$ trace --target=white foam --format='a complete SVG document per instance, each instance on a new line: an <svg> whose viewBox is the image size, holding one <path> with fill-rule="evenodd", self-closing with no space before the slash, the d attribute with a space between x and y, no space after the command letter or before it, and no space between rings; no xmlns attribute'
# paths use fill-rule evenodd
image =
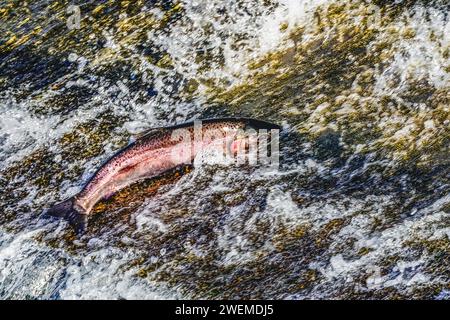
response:
<svg viewBox="0 0 450 320"><path fill-rule="evenodd" d="M175 68L180 74L200 76L220 82L224 80L236 83L240 81L247 72L247 61L259 57L281 45L287 45L291 44L285 41L290 31L298 25L309 27L314 16L314 9L326 3L335 2L328 0L308 0L304 1L288 0L280 0L274 1L274 5L267 7L255 5L253 1L223 1L219 0L207 1L199 1L185 0L181 2L185 11L182 19L170 27L172 36L168 37L159 33L151 33L151 39L164 48L175 61ZM208 69L201 71L202 64L194 61L205 49L217 59L208 59ZM288 27L284 30L280 30L283 23ZM217 58L223 58L222 64Z"/></svg>
<svg viewBox="0 0 450 320"><path fill-rule="evenodd" d="M441 10L433 8L427 8L420 6L415 6L411 12L405 12L391 27L396 28L401 32L408 29L414 35L410 38L399 37L394 45L396 52L393 60L381 76L377 77L377 83L376 88L378 94L388 94L396 96L408 88L412 80L425 80L437 88L445 88L450 86L450 74L445 70L448 65L448 59L445 55L445 51L450 45L450 22L446 13ZM396 77L400 77L400 84L393 86L392 82ZM381 38L390 36L388 30Z"/></svg>
<svg viewBox="0 0 450 320"><path fill-rule="evenodd" d="M122 252L112 249L104 249L93 252L82 258L79 263L70 265L67 269L67 279L65 283L65 288L59 293L62 299L76 300L81 299L148 299L152 300L159 299L173 299L177 297L176 293L170 296L169 291L164 292L158 291L152 283L140 278L136 274L137 270L133 268L128 270L126 266L133 257L131 253Z"/></svg>
<svg viewBox="0 0 450 320"><path fill-rule="evenodd" d="M355 246L355 253L364 248L370 248L369 252L361 257L346 259L340 254L332 256L328 264L313 262L310 267L319 270L326 278L328 282L338 279L350 280L354 275L367 274L367 285L369 289L378 289L390 287L407 290L413 290L415 284L442 283L443 279L434 277L426 272L424 268L427 262L432 258L425 252L415 260L401 260L404 243L412 239L416 241L423 240L427 241L447 236L447 228L440 229L430 228L430 226L436 226L438 222L448 220L449 214L440 210L450 202L449 195L443 197L416 213L421 218L415 219L406 219L390 228L384 230L378 234L370 231L370 226L376 216L381 218L385 210L366 212L362 215L358 215L352 218L349 224L340 230L330 248L338 247L343 240L356 239ZM391 255L399 255L400 259L396 262L390 274L381 275L381 259ZM384 204L389 205L385 200Z"/></svg>
<svg viewBox="0 0 450 320"><path fill-rule="evenodd" d="M150 198L133 217L138 232L168 232L170 228L159 215L179 206L192 213L191 219L205 219L204 202L217 197L239 204L219 209L230 210L214 231L218 239L218 250L224 253L219 262L227 266L245 264L264 254L273 252L272 233L280 224L290 229L305 224L313 235L334 219L345 220L347 224L328 239L331 243L322 257L329 257L329 262L320 258L309 265L323 275L325 284L332 288L337 281L349 281L363 272L367 273L367 286L376 289L391 287L407 287L439 280L426 273L425 266L430 257L425 254L410 261L401 256L405 240L417 239L436 240L450 237L449 227L437 227L438 223L449 218L443 207L450 202L448 194L422 210L415 210L414 216L378 233L372 231L374 220L383 218L396 195L372 196L360 199L335 194L313 198L314 202L294 201L296 194L309 196L308 190L294 190L283 179L290 176L301 178L340 174L328 170L324 165L311 159L300 161L287 170L266 172L258 169L249 174L222 162L211 174L217 159L213 154L204 168L198 168L169 187L162 187L157 197ZM152 32L148 38L168 52L173 63L174 70L153 65L144 57L133 53L130 59L138 61L137 72L146 75L143 81L159 93L144 103L137 103L130 86L125 79L113 83L97 77L94 84L87 80L91 75L68 82L66 88L83 87L96 91L93 100L68 114L55 114L43 117L30 111L35 107L45 107L45 101L58 93L51 90L34 93L41 98L28 97L19 102L6 92L0 99L0 165L3 169L42 147L47 148L69 167L82 165L84 172L80 180L80 185L115 148L111 140L104 142L104 152L90 159L75 161L60 158L57 142L64 134L71 132L79 125L95 119L103 112L129 117L124 126L116 129L117 133L136 133L145 128L184 120L202 110L204 97L197 97L191 102L180 101L169 93L178 75L185 79L214 79L227 87L241 83L248 72L247 67L249 61L260 57L274 49L293 46L286 37L295 26L305 26L305 40L312 38L314 10L320 6L336 2L331 0L277 0L275 6L265 7L252 1L182 1L184 17L172 25L168 33ZM83 257L46 246L33 239L40 231L27 231L13 235L0 230L0 278L2 297L63 298L67 299L170 298L183 297L174 289L169 289L136 276L138 269L126 267L138 255L132 251L108 248L104 240L95 238L88 242L89 252ZM436 88L447 88L449 84L448 63L444 53L450 42L450 25L445 13L435 9L416 6L414 10L396 21L393 27L398 29L413 28L414 36L408 39L399 37L394 44L396 54L383 74L377 75L376 96L391 95L398 97L407 89L411 80L426 80ZM37 199L39 189L23 180L23 187L29 194L18 205L42 203L57 197L72 196L80 187L69 181L63 181L57 195L49 192ZM416 129L413 124L400 117L388 117L379 127L399 139ZM250 238L257 222L268 222L270 227L262 245L255 249ZM105 61L88 61L83 57L73 54L67 57L79 65L73 76L89 72L94 62L100 64ZM376 274L381 260L390 255L401 255L389 275ZM354 252L367 248L371 251L362 257L347 256L338 250L349 239L354 241ZM253 193L266 196L263 209L249 212ZM186 243L185 251L201 258L211 253L203 247ZM105 31L106 46L115 52L122 45L112 32ZM197 60L205 50L211 55L206 64ZM431 133L438 124L429 120L423 124ZM328 109L325 103L314 110L317 117ZM339 112L344 114L353 112L353 106L344 105ZM63 223L46 227L55 229L55 237L63 228ZM319 297L325 294L319 286L313 294ZM388 30L382 29L379 38L389 37ZM159 10L152 10L160 20L164 14ZM124 236L121 242L130 244L133 240ZM228 16L216 13L223 6ZM401 82L397 85L390 85L398 76ZM157 262L160 257L151 257L149 262ZM280 28L282 24L288 25L284 32ZM399 123L405 125L398 128L394 125ZM246 221L241 217L248 212ZM368 163L361 170L368 170Z"/></svg>
<svg viewBox="0 0 450 320"><path fill-rule="evenodd" d="M138 269L127 266L130 261L137 257L131 250L123 251L113 248L101 249L101 239L90 239L88 244L91 248L91 252L84 256L70 255L62 250L48 247L34 239L43 229L38 229L17 234L10 234L0 230L0 282L2 286L1 298L30 299L36 298L45 299L59 298L66 299L172 299L181 298L180 294L161 285L159 286L137 276ZM57 228L53 235L57 236Z"/></svg>

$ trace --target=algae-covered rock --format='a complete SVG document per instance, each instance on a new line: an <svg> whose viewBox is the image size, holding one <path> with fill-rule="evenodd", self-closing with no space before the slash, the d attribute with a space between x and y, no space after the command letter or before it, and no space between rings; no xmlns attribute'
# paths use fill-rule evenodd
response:
<svg viewBox="0 0 450 320"><path fill-rule="evenodd" d="M39 298L153 298L154 291L173 298L258 299L346 299L434 299L448 292L450 123L448 9L447 1L305 1L300 3L280 1L151 1L86 1L79 5L70 1L10 1L0 5L0 205L0 253L13 252L7 259L0 259L0 297ZM277 171L258 166L208 163L198 167L185 167L126 188L95 206L86 235L76 235L67 223L41 215L46 208L75 194L106 159L133 140L133 135L149 128L179 123L196 117L245 116L276 122L284 127L280 134L280 166ZM45 259L39 262L44 253L57 261L58 271ZM58 279L44 287L39 279ZM36 290L26 290L35 283Z"/></svg>

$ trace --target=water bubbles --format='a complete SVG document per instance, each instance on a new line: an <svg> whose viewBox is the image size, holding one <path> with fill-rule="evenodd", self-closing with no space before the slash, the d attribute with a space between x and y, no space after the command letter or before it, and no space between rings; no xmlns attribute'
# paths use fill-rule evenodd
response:
<svg viewBox="0 0 450 320"><path fill-rule="evenodd" d="M37 56L40 63L23 65L31 70L27 77L38 75L46 80L40 88L29 92L35 78L20 83L20 74L5 81L20 84L0 91L0 166L9 169L0 176L0 187L8 191L0 204L6 213L0 219L14 234L0 230L0 290L2 298L31 296L35 298L96 299L180 297L178 287L184 294L208 298L216 283L233 283L244 276L249 280L239 286L224 288L218 297L278 298L347 297L349 291L359 297L369 294L400 294L414 297L416 288L447 285L447 263L437 258L449 248L447 153L436 151L450 123L445 98L449 81L446 54L450 32L446 12L424 2L397 8L398 17L380 20L373 8L357 1L348 6L333 0L278 0L256 5L254 1L183 1L178 6L134 8L134 2L126 12L104 11L105 19L87 18L94 27L72 24L76 37L55 36L42 51L29 51ZM145 186L137 193L143 200L134 204L134 194L116 199L95 217L91 236L73 240L64 221L32 223L46 205L74 195L105 159L127 143L130 136L147 128L171 124L204 115L215 89L231 98L207 114L239 114L276 117L290 135L284 141L282 169L266 172L257 168L235 167L219 160L219 154L210 154L207 165L154 190ZM433 167L416 166L420 159L436 156ZM400 150L410 151L396 163L387 155ZM118 33L115 19L120 19L125 30ZM61 61L58 71L47 69ZM448 292L443 290L436 297L447 298ZM32 49L23 44L23 53ZM69 42L80 37L80 43Z"/></svg>
<svg viewBox="0 0 450 320"><path fill-rule="evenodd" d="M151 256L149 260L151 264L155 264L158 263L159 259L159 258L155 256Z"/></svg>
<svg viewBox="0 0 450 320"><path fill-rule="evenodd" d="M74 62L77 61L78 57L79 56L75 53L70 53L68 57L68 59L70 62Z"/></svg>

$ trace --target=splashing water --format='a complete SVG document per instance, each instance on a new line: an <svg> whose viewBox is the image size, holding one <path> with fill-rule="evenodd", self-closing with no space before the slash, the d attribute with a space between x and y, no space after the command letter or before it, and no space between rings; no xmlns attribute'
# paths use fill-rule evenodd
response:
<svg viewBox="0 0 450 320"><path fill-rule="evenodd" d="M66 11L71 2L50 0L24 5L14 2L0 5L1 26L0 49L0 298L84 299L271 298L292 299L315 298L448 298L450 231L450 201L449 148L450 144L449 7L447 1L339 1L327 0L219 1L136 1L128 4L109 2L77 1L81 14L79 28L68 29ZM41 218L43 209L78 192L90 175L115 151L126 145L133 135L149 127L162 126L198 118L228 115L256 117L283 125L280 143L281 168L277 171L210 161L192 170L185 169L130 187L97 206L87 234L78 239L65 222Z"/></svg>

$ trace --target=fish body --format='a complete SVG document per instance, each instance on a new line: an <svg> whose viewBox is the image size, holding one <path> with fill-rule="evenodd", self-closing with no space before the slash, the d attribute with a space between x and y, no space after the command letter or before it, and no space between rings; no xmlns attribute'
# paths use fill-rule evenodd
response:
<svg viewBox="0 0 450 320"><path fill-rule="evenodd" d="M206 149L223 148L227 146L233 153L235 147L239 145L239 133L249 129L279 129L279 126L263 121L246 118L224 118L220 119L210 119L186 123L169 127L152 129L144 134L134 142L118 152L105 162L85 185L79 194L49 209L47 215L67 218L77 232L82 232L86 226L87 218L97 202L132 184L147 178L151 178L159 175L178 166L191 163L198 153Z"/></svg>

